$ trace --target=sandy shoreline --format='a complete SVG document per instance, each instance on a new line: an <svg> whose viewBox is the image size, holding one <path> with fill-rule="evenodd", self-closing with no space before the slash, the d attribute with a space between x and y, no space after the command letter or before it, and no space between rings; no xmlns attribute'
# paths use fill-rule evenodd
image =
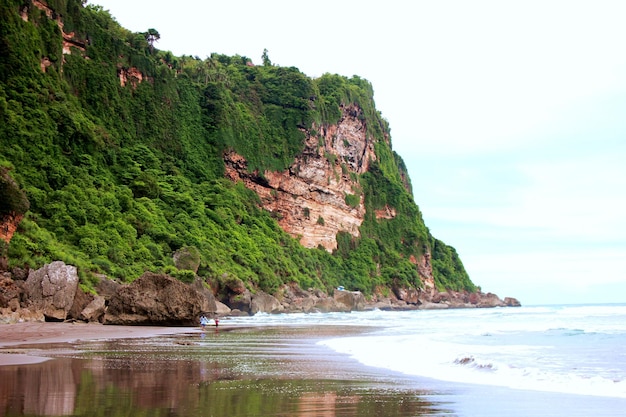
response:
<svg viewBox="0 0 626 417"><path fill-rule="evenodd" d="M201 330L196 327L133 326L104 325L93 323L77 323L26 322L11 324L0 324L0 366L36 363L46 361L47 357L30 355L17 348L22 345L42 345L54 343L69 343L85 340L132 338L140 338L171 334L187 333Z"/></svg>
<svg viewBox="0 0 626 417"><path fill-rule="evenodd" d="M365 365L315 342L331 338L367 334L372 328L344 325L257 326L237 323L204 332L198 327L117 326L96 324L30 322L14 324L0 324L0 366L0 375L4 390L0 390L0 415L86 415L83 408L100 409L113 407L111 415L128 413L128 407L144 415L166 415L163 410L173 410L181 417L201 416L236 417L287 415L398 416L402 417L427 416L472 416L551 417L559 415L578 416L622 416L625 399L578 396L550 392L515 390L502 387L452 383L407 375ZM64 398L63 402L46 401L50 398ZM143 340L155 336L155 341Z"/></svg>

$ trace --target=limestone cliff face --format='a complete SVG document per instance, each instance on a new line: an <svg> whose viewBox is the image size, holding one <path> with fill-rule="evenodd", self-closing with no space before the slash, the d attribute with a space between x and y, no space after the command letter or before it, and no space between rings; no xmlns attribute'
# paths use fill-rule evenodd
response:
<svg viewBox="0 0 626 417"><path fill-rule="evenodd" d="M342 107L342 116L337 124L329 126L314 126L310 131L306 131L305 147L302 153L287 170L279 172L270 171L249 173L246 158L231 151L224 155L227 177L234 181L241 181L260 196L263 208L275 213L281 228L299 240L302 245L309 248L320 246L330 252L337 248L336 236L340 232L346 232L356 237L360 236L359 228L364 220L365 210L363 197L357 175L367 172L371 163L377 159L374 149L374 139L368 136L360 108L354 105ZM418 258L412 256L410 260L415 266L422 280L426 293L432 293L435 287L429 252ZM378 220L395 219L397 209L388 206L374 214Z"/></svg>
<svg viewBox="0 0 626 417"><path fill-rule="evenodd" d="M367 135L360 108L352 105L342 108L342 117L336 125L328 126L313 126L318 130L307 131L304 151L286 171L278 172L248 173L245 158L233 152L225 154L226 174L233 181L242 180L248 188L253 189L260 197L264 208L277 214L280 226L291 235L299 238L302 245L311 248L321 245L329 252L337 248L336 233L343 231L359 237L359 228L366 214L360 186L354 174L361 174L367 171L370 163L376 159L372 139ZM348 196L350 204L345 201Z"/></svg>

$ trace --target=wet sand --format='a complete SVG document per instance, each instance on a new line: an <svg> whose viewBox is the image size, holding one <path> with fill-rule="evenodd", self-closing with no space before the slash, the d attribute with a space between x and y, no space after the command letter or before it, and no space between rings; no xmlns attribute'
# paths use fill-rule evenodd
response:
<svg viewBox="0 0 626 417"><path fill-rule="evenodd" d="M185 327L137 326L125 326L79 323L29 322L10 324L0 324L0 366L36 363L48 360L45 356L46 345L64 343L77 343L81 341L92 340L153 337L158 335L179 334L200 330L195 328ZM26 345L30 347L38 346L38 355L28 355L28 349L16 349L15 346Z"/></svg>
<svg viewBox="0 0 626 417"><path fill-rule="evenodd" d="M316 343L318 340L368 331L367 328L348 326L303 326L263 327L222 326L218 329L108 326L80 324L33 323L0 326L0 350L5 352L0 359L0 381L0 415L23 416L66 415L96 415L106 408L106 415L126 415L130 414L227 417L274 416L403 416L450 416L445 403L446 397L414 382L369 368ZM54 358L37 364L28 362L43 358Z"/></svg>
<svg viewBox="0 0 626 417"><path fill-rule="evenodd" d="M625 399L580 396L441 382L364 366L345 355L339 354L315 342L328 338L360 334L371 329L352 326L229 326L226 319L220 329L192 327L136 327L59 323L28 323L0 325L0 366L0 406L0 414L14 417L58 415L74 416L105 415L158 415L230 417L271 416L330 417L393 416L404 417L427 416L533 417L574 416L621 416L626 405ZM417 347L416 354L428 354Z"/></svg>

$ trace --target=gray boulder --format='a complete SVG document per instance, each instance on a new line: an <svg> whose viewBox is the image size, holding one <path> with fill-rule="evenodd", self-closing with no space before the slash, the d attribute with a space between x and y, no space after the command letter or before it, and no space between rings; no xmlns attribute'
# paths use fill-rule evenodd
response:
<svg viewBox="0 0 626 417"><path fill-rule="evenodd" d="M337 304L340 311L360 311L364 310L365 306L365 298L360 291L350 291L334 289L333 297Z"/></svg>
<svg viewBox="0 0 626 417"><path fill-rule="evenodd" d="M231 311L231 309L225 304L217 300L215 300L216 309L215 312L218 316L221 316L230 315Z"/></svg>
<svg viewBox="0 0 626 417"><path fill-rule="evenodd" d="M37 270L31 270L24 284L24 288L31 306L42 311L47 320L60 321L66 320L69 312L72 307L77 290L79 280L76 267L68 265L61 261L55 261Z"/></svg>
<svg viewBox="0 0 626 417"><path fill-rule="evenodd" d="M259 292L251 296L250 311L251 314L255 314L259 312L270 313L277 313L281 312L285 309L278 300L278 299L266 293L259 291Z"/></svg>

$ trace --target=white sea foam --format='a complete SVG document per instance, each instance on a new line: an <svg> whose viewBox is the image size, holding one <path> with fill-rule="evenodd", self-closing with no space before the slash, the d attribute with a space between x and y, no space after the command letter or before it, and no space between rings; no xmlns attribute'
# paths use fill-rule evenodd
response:
<svg viewBox="0 0 626 417"><path fill-rule="evenodd" d="M363 364L406 374L456 382L507 387L518 389L611 397L626 398L626 305L602 306L563 306L395 312L379 311L352 313L279 315L260 315L242 320L249 324L296 325L359 325L374 326L376 330L361 336L334 338L320 342L336 351L350 356Z"/></svg>
<svg viewBox="0 0 626 417"><path fill-rule="evenodd" d="M510 345L502 346L456 344L439 341L424 335L417 336L388 336L354 337L327 340L322 343L336 351L347 354L365 365L387 369L409 375L422 376L448 381L501 386L519 389L626 398L626 381L612 379L570 369L562 364L532 360L552 348L544 346Z"/></svg>

